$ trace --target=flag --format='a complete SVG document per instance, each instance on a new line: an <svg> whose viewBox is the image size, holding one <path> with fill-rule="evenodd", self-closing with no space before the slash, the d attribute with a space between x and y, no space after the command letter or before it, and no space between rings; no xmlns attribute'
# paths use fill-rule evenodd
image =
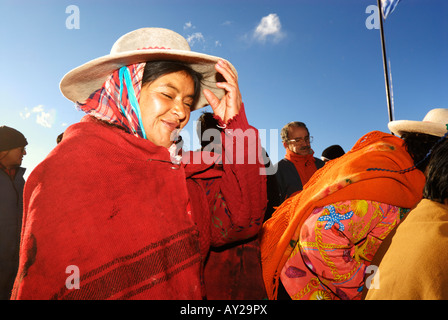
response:
<svg viewBox="0 0 448 320"><path fill-rule="evenodd" d="M382 13L385 20L391 13L392 13L397 5L400 1L401 0L381 0Z"/></svg>

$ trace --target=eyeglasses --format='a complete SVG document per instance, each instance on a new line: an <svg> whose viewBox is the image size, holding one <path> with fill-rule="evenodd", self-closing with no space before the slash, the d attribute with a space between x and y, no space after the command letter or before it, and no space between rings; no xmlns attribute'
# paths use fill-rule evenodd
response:
<svg viewBox="0 0 448 320"><path fill-rule="evenodd" d="M312 136L308 136L304 138L301 138L303 137L287 140L289 143L295 143L295 144L303 142L309 143L313 142L313 138Z"/></svg>

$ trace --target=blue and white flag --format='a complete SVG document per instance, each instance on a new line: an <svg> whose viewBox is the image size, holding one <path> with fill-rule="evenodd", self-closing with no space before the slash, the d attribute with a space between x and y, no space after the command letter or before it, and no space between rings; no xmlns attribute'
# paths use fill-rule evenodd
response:
<svg viewBox="0 0 448 320"><path fill-rule="evenodd" d="M382 13L385 20L391 13L392 13L397 5L400 1L401 0L381 0Z"/></svg>

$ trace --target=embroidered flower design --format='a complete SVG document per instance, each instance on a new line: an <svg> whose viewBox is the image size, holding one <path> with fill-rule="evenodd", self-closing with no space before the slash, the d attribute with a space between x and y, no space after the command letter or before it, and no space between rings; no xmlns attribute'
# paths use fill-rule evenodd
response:
<svg viewBox="0 0 448 320"><path fill-rule="evenodd" d="M335 207L331 205L329 206L324 207L329 210L329 214L327 215L322 216L317 219L319 221L328 221L324 228L326 230L330 229L335 223L339 225L339 231L344 231L345 227L344 226L341 222L341 220L346 220L350 219L353 215L353 211L347 212L347 213L343 215L336 213Z"/></svg>

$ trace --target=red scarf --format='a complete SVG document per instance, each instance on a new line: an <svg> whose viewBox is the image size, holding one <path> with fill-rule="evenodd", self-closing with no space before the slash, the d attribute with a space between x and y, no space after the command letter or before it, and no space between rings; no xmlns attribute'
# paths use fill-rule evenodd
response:
<svg viewBox="0 0 448 320"><path fill-rule="evenodd" d="M286 153L285 158L293 163L300 177L303 187L311 177L317 170L317 169L313 155L315 154L313 152L307 155L300 155L295 153L288 149L286 149Z"/></svg>
<svg viewBox="0 0 448 320"><path fill-rule="evenodd" d="M11 179L12 180L14 180L17 170L17 168L14 168L8 169L1 164L0 165L0 169L4 171Z"/></svg>

